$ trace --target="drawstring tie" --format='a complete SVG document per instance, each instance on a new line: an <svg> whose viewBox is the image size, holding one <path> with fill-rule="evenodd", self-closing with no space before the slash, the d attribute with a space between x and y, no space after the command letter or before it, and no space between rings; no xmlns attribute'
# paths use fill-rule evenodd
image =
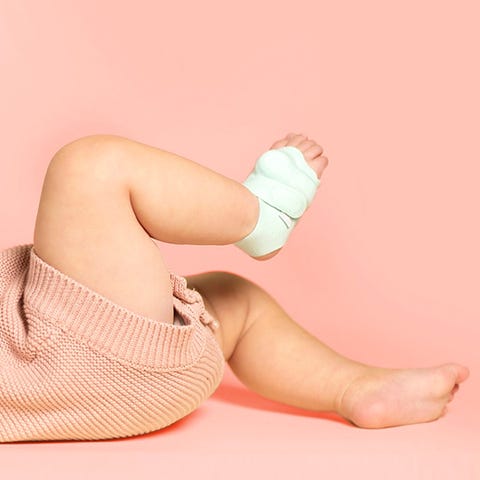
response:
<svg viewBox="0 0 480 480"><path fill-rule="evenodd" d="M219 323L206 309L201 294L193 288L188 288L186 279L179 275L170 272L170 278L174 296L182 300L188 304L192 305L193 309L199 312L199 318L202 323L213 331L217 330L219 327Z"/></svg>

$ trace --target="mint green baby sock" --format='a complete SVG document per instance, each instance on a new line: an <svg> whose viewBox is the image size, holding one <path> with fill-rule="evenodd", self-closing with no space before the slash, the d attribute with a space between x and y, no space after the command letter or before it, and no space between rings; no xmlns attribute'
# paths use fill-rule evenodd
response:
<svg viewBox="0 0 480 480"><path fill-rule="evenodd" d="M277 149L269 150L260 156L252 172L243 183L259 200L259 215L257 223L252 232L244 238L234 244L252 257L257 257L265 255L282 247L286 242L297 222L312 202L320 182L315 171L309 166L300 150L292 146L287 146Z"/></svg>

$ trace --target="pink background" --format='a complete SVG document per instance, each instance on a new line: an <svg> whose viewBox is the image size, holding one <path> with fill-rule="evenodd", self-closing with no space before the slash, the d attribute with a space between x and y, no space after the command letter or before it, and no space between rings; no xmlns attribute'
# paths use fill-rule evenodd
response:
<svg viewBox="0 0 480 480"><path fill-rule="evenodd" d="M86 472L119 478L198 475L202 478L291 478L315 478L324 473L332 478L480 478L480 455L479 314L480 229L478 219L480 162L479 149L480 74L478 59L480 9L477 2L402 1L244 1L237 3L213 0L183 2L90 0L74 1L0 0L0 125L2 129L0 183L1 248L31 241L43 177L50 158L61 145L81 136L100 132L122 135L178 153L242 182L258 156L289 131L305 133L323 146L330 162L314 203L292 235L289 243L278 256L267 262L255 262L234 246L183 246L158 243L171 270L183 275L218 269L236 272L251 278L273 294L292 317L334 349L351 358L384 367L426 367L453 361L468 365L472 376L460 387L446 417L431 423L379 430L357 429L332 415L309 412L268 401L246 389L228 368L221 386L198 410L166 430L128 440L84 443L68 442L0 445L1 473L15 472L16 478L83 478Z"/></svg>

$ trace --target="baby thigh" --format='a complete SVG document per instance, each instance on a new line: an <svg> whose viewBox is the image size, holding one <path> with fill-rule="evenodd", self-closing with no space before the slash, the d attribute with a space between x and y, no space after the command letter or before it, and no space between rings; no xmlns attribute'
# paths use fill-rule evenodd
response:
<svg viewBox="0 0 480 480"><path fill-rule="evenodd" d="M59 150L50 163L45 176L34 230L34 249L39 257L62 272L120 305L137 313L159 321L173 323L173 310L172 289L169 273L158 247L137 219L130 200L129 185L129 169L114 151L101 145L90 146L80 143L71 144Z"/></svg>

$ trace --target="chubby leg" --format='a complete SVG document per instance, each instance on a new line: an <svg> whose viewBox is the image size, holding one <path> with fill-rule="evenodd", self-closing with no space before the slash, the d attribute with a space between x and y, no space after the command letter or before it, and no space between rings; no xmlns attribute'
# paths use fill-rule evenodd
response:
<svg viewBox="0 0 480 480"><path fill-rule="evenodd" d="M461 365L450 363L430 368L404 369L384 369L356 362L334 351L299 325L286 313L275 299L258 285L243 277L226 272L208 272L186 277L189 285L201 293L207 308L219 322L218 339L223 349L225 358L236 375L247 387L268 398L290 405L314 411L334 411L361 428L379 428L432 421L446 413L446 403L452 400L459 384L469 376L469 370Z"/></svg>
<svg viewBox="0 0 480 480"><path fill-rule="evenodd" d="M253 229L258 215L257 198L244 186L192 161L157 148L121 137L108 135L91 135L74 141L61 148L53 157L46 172L34 232L34 249L41 258L63 272L122 306L150 318L169 323L173 323L173 307L170 279L160 250L151 238L167 242L201 244L229 244L241 239Z"/></svg>
<svg viewBox="0 0 480 480"><path fill-rule="evenodd" d="M64 146L56 153L48 166L41 195L34 233L34 249L40 257L61 271L123 306L150 318L172 323L173 309L169 275L159 249L152 238L168 243L225 245L234 243L243 238L254 229L259 215L258 199L243 185L195 162L170 152L123 137L112 135L92 135L75 140ZM299 146L311 166L320 174L325 167L327 158L320 156L323 148L302 135L291 135L275 143L272 148L288 145ZM273 256L274 252L258 259L265 260Z"/></svg>

